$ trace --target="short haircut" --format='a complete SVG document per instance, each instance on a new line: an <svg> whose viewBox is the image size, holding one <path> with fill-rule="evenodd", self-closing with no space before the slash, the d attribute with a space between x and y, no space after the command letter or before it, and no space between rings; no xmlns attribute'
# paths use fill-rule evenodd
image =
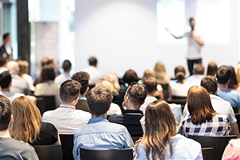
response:
<svg viewBox="0 0 240 160"><path fill-rule="evenodd" d="M226 84L230 78L231 76L231 72L228 67L229 66L223 65L219 67L217 73L217 77L216 75L218 83L221 84Z"/></svg>
<svg viewBox="0 0 240 160"><path fill-rule="evenodd" d="M147 78L143 80L143 84L146 86L147 93L151 94L152 93L156 91L157 89L158 82L156 78L154 77L150 77L148 78Z"/></svg>
<svg viewBox="0 0 240 160"><path fill-rule="evenodd" d="M189 17L189 22L190 22L195 19L191 17L190 19Z"/></svg>
<svg viewBox="0 0 240 160"><path fill-rule="evenodd" d="M95 57L91 57L87 60L89 61L89 65L92 66L96 66L97 64L97 59Z"/></svg>
<svg viewBox="0 0 240 160"><path fill-rule="evenodd" d="M77 99L79 96L80 91L81 87L81 85L78 81L72 80L68 80L64 82L63 82L60 87L60 97L63 102L70 103Z"/></svg>
<svg viewBox="0 0 240 160"><path fill-rule="evenodd" d="M203 75L204 75L204 71L205 67L200 63L198 63L194 69L194 74Z"/></svg>
<svg viewBox="0 0 240 160"><path fill-rule="evenodd" d="M207 71L207 75L210 75L215 76L217 72L217 70L218 68L216 63L214 62L210 62L208 65Z"/></svg>
<svg viewBox="0 0 240 160"><path fill-rule="evenodd" d="M140 81L139 80L137 73L133 70L129 69L131 70L126 71L126 72L123 77L122 80L129 85L132 83Z"/></svg>
<svg viewBox="0 0 240 160"><path fill-rule="evenodd" d="M180 81L184 80L186 72L184 67L182 66L178 66L176 67L175 67L174 71L176 79Z"/></svg>
<svg viewBox="0 0 240 160"><path fill-rule="evenodd" d="M48 57L46 57L42 59L41 62L41 66L43 67L47 65L52 65L53 63L53 59Z"/></svg>
<svg viewBox="0 0 240 160"><path fill-rule="evenodd" d="M41 73L40 82L44 82L50 80L54 80L55 78L55 73L54 69L52 65L45 65L42 69Z"/></svg>
<svg viewBox="0 0 240 160"><path fill-rule="evenodd" d="M0 67L5 66L3 65L7 63L7 57L5 57L1 56L0 59Z"/></svg>
<svg viewBox="0 0 240 160"><path fill-rule="evenodd" d="M65 60L62 65L63 70L65 71L69 71L70 70L72 65L70 61L69 60Z"/></svg>
<svg viewBox="0 0 240 160"><path fill-rule="evenodd" d="M80 92L81 96L86 90L89 84L90 75L86 72L85 71L81 71L76 73L71 77L72 80L76 80L77 81L81 84L81 88Z"/></svg>
<svg viewBox="0 0 240 160"><path fill-rule="evenodd" d="M210 94L215 94L217 90L217 81L215 77L213 76L206 76L202 78L201 82L201 86L205 88L208 92Z"/></svg>
<svg viewBox="0 0 240 160"><path fill-rule="evenodd" d="M146 96L147 96L147 92L146 87L144 84L135 83L135 84L130 85L127 90L126 93L127 96L129 96L129 99L133 104L138 105L142 105L145 100Z"/></svg>
<svg viewBox="0 0 240 160"><path fill-rule="evenodd" d="M94 87L94 88L90 90L87 94L87 102L90 110L93 116L94 115L99 116L103 114L107 113L108 109L109 110L112 100L113 97L111 91L108 89L104 87Z"/></svg>
<svg viewBox="0 0 240 160"><path fill-rule="evenodd" d="M0 85L2 89L8 88L12 80L12 78L9 72L10 71L5 71L1 73L0 76Z"/></svg>
<svg viewBox="0 0 240 160"><path fill-rule="evenodd" d="M237 77L235 70L236 69L232 66L230 66L228 67L231 72L230 83L229 81L228 87L229 89L233 89L238 88L238 84Z"/></svg>
<svg viewBox="0 0 240 160"><path fill-rule="evenodd" d="M3 40L5 40L9 35L10 37L10 33L5 33L3 36Z"/></svg>
<svg viewBox="0 0 240 160"><path fill-rule="evenodd" d="M0 95L0 131L4 131L7 130L10 122L11 115L10 100L4 96L2 95Z"/></svg>

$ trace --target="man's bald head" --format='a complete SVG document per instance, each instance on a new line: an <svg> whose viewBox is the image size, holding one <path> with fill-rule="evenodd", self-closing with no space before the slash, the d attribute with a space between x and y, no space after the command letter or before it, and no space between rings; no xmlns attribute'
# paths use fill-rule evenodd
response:
<svg viewBox="0 0 240 160"><path fill-rule="evenodd" d="M19 67L18 63L14 61L11 61L7 63L7 67L9 71L10 74L18 74L19 72Z"/></svg>

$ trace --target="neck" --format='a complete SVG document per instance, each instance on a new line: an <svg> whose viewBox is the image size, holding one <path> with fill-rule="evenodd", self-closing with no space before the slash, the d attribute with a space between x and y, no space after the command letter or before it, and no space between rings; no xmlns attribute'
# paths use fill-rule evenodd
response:
<svg viewBox="0 0 240 160"><path fill-rule="evenodd" d="M1 91L4 92L10 92L10 88L1 88Z"/></svg>
<svg viewBox="0 0 240 160"><path fill-rule="evenodd" d="M8 129L4 131L0 131L0 137L10 137L10 133L9 133Z"/></svg>
<svg viewBox="0 0 240 160"><path fill-rule="evenodd" d="M62 102L61 105L70 105L75 106L75 103L73 102L70 103Z"/></svg>
<svg viewBox="0 0 240 160"><path fill-rule="evenodd" d="M132 105L134 104L130 103L127 105L127 110L139 110L140 106Z"/></svg>
<svg viewBox="0 0 240 160"><path fill-rule="evenodd" d="M183 80L177 80L177 83L184 83L185 82L184 78Z"/></svg>
<svg viewBox="0 0 240 160"><path fill-rule="evenodd" d="M70 71L64 71L65 74L69 74Z"/></svg>
<svg viewBox="0 0 240 160"><path fill-rule="evenodd" d="M149 93L147 93L147 96L150 97L155 97L155 94Z"/></svg>
<svg viewBox="0 0 240 160"><path fill-rule="evenodd" d="M228 89L228 84L219 84L218 82L218 88L221 89Z"/></svg>
<svg viewBox="0 0 240 160"><path fill-rule="evenodd" d="M107 119L107 111L106 113L99 116L95 115L92 114L92 118L103 117Z"/></svg>

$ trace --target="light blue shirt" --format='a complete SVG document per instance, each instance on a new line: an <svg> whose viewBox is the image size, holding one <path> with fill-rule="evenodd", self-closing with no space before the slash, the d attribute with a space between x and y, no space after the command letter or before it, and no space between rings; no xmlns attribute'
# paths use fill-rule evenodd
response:
<svg viewBox="0 0 240 160"><path fill-rule="evenodd" d="M167 145L167 149L165 151L165 157L170 159L168 160L177 160L175 159L182 160L200 160L204 159L202 157L201 145L197 142L191 139L189 139L179 134L177 134L177 135L171 138L172 139L173 155L170 157L170 155L169 145ZM138 153L135 160L147 160L146 154L146 150L141 143L140 143L137 148ZM149 157L149 159L152 160L152 156L150 152ZM157 160L159 160L158 158Z"/></svg>
<svg viewBox="0 0 240 160"><path fill-rule="evenodd" d="M238 120L235 117L235 115L233 109L231 105L228 101L226 101L220 97L212 94L210 94L210 97L212 105L214 109L217 113L227 115L229 119L230 123L231 124L236 122ZM183 119L185 119L189 114L189 112L187 106L187 102L184 108L183 115Z"/></svg>
<svg viewBox="0 0 240 160"><path fill-rule="evenodd" d="M80 128L75 132L74 136L74 140L73 155L75 160L80 160L80 148L88 149L93 150L104 150L117 149L132 148L133 150L133 155L135 158L135 151L134 144L130 135L128 131L125 126L113 123L111 123L106 119L103 117L97 117L95 118L91 118L88 123L88 124Z"/></svg>
<svg viewBox="0 0 240 160"><path fill-rule="evenodd" d="M217 95L224 99L225 100L230 102L232 107L235 108L236 108L240 109L240 95L237 91L228 89L218 89Z"/></svg>

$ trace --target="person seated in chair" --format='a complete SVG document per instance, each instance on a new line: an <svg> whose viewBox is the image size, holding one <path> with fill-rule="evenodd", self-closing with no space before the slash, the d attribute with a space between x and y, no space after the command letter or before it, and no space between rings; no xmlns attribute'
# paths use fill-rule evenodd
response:
<svg viewBox="0 0 240 160"><path fill-rule="evenodd" d="M93 150L100 150L121 149L128 148L133 149L133 156L135 156L135 150L133 142L131 137L125 126L117 124L111 123L107 120L107 112L109 109L113 98L112 94L110 90L104 87L96 87L92 89L87 93L87 102L91 112L92 116L87 125L80 128L75 132L74 136L74 140L73 155L75 160L80 160L80 148L88 149Z"/></svg>
<svg viewBox="0 0 240 160"><path fill-rule="evenodd" d="M198 64L197 64L193 71L193 75L189 76L191 77L186 78L185 82L186 82L192 86L193 85L200 85L200 82L203 77L204 77L204 73L205 67L200 63Z"/></svg>

